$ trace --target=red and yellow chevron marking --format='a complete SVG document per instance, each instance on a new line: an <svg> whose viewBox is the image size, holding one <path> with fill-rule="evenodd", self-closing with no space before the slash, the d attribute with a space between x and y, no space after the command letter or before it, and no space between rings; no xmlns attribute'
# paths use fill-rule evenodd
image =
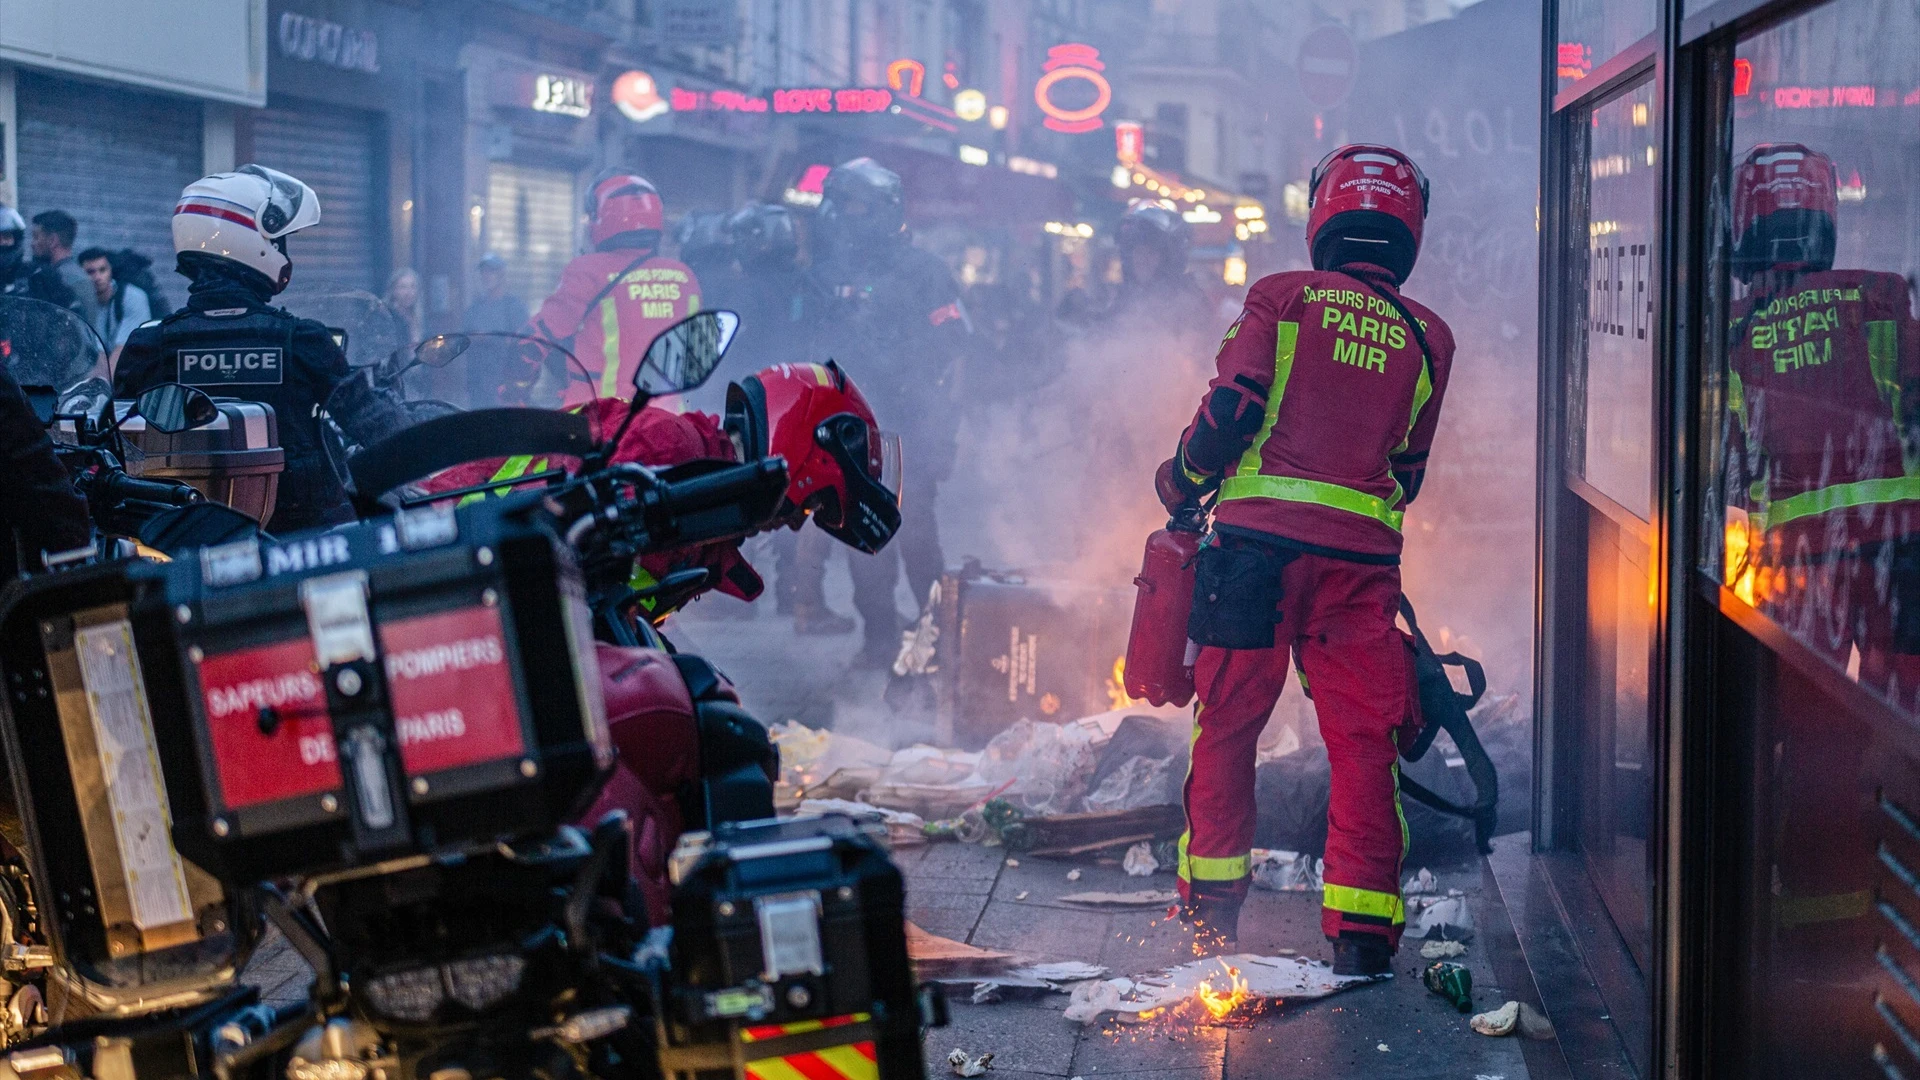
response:
<svg viewBox="0 0 1920 1080"><path fill-rule="evenodd" d="M863 1041L823 1049L751 1061L744 1064L747 1080L879 1080L875 1043ZM748 1044L855 1024L870 1020L869 1014L859 1014L778 1025L766 1025L741 1029L739 1035L742 1044Z"/></svg>

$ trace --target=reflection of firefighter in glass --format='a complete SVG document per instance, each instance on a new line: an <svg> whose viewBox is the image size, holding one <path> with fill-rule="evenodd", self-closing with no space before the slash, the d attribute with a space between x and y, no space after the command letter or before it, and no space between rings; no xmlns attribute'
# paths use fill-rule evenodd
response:
<svg viewBox="0 0 1920 1080"><path fill-rule="evenodd" d="M1920 335L1912 318L1906 281L1896 273L1834 269L1838 201L1835 166L1825 155L1796 143L1754 146L1734 172L1732 273L1747 288L1730 312L1728 390L1728 496L1748 514L1748 529L1729 529L1731 553L1737 557L1745 543L1748 566L1729 565L1730 583L1802 642L1857 670L1862 681L1909 699L1920 686L1920 554L1913 538L1920 533L1920 448L1912 437L1920 364Z"/></svg>
<svg viewBox="0 0 1920 1080"><path fill-rule="evenodd" d="M553 369L561 354L547 349L539 358L550 365L547 371L528 373L551 385L563 385L562 402L570 406L598 398L626 397L630 392L634 373L652 339L668 327L701 309L699 282L687 265L659 254L664 225L662 201L648 180L634 175L614 175L597 183L586 200L594 249L571 260L553 294L546 299L532 320L533 333L568 346L588 369L587 375Z"/></svg>

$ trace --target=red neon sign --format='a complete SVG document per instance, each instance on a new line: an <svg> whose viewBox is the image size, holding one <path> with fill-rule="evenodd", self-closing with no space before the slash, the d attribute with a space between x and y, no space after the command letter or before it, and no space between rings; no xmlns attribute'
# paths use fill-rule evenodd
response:
<svg viewBox="0 0 1920 1080"><path fill-rule="evenodd" d="M1773 107L1784 109L1796 109L1842 107L1873 107L1876 103L1876 88L1872 86L1852 86L1808 87L1791 86L1774 88L1773 95Z"/></svg>
<svg viewBox="0 0 1920 1080"><path fill-rule="evenodd" d="M1733 70L1733 95L1737 97L1744 97L1750 94L1753 75L1753 66L1751 60L1741 58L1734 61Z"/></svg>
<svg viewBox="0 0 1920 1080"><path fill-rule="evenodd" d="M1582 43L1568 42L1557 45L1557 75L1561 78L1575 80L1583 78L1590 73L1592 65L1590 48Z"/></svg>
<svg viewBox="0 0 1920 1080"><path fill-rule="evenodd" d="M1100 116L1112 101L1112 88L1101 72L1105 69L1096 48L1082 44L1065 44L1052 47L1034 91L1036 103L1045 116L1043 123L1049 129L1065 133L1081 133L1102 127ZM1094 86L1095 98L1091 105L1076 109L1065 108L1052 101L1051 93L1058 84L1069 80L1082 80Z"/></svg>
<svg viewBox="0 0 1920 1080"><path fill-rule="evenodd" d="M763 113L769 110L766 98L749 96L733 90L704 91L675 88L670 91L670 105L674 112L722 112Z"/></svg>
<svg viewBox="0 0 1920 1080"><path fill-rule="evenodd" d="M1144 148L1144 127L1137 121L1121 121L1114 124L1116 141L1116 155L1119 162L1128 166L1136 165L1142 160Z"/></svg>
<svg viewBox="0 0 1920 1080"><path fill-rule="evenodd" d="M888 90L869 88L791 88L772 90L772 109L777 114L812 113L872 113L885 112L892 103L892 95Z"/></svg>

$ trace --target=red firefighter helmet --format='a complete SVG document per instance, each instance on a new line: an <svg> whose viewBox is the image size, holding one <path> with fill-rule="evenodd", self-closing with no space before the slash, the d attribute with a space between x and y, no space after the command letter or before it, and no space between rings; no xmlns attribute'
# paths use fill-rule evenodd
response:
<svg viewBox="0 0 1920 1080"><path fill-rule="evenodd" d="M1797 143L1767 143L1754 146L1735 169L1733 189L1733 273L1743 281L1764 270L1813 271L1831 269L1835 256L1838 197L1836 167L1826 155Z"/></svg>
<svg viewBox="0 0 1920 1080"><path fill-rule="evenodd" d="M590 239L597 248L626 233L650 231L656 235L652 238L655 245L664 229L663 203L654 186L643 177L631 174L619 174L606 177L594 186L587 199L586 211L591 220Z"/></svg>
<svg viewBox="0 0 1920 1080"><path fill-rule="evenodd" d="M796 525L806 513L827 533L863 553L880 551L900 527L899 498L900 447L896 437L882 433L860 390L834 362L823 364L780 364L728 386L725 425L748 461L774 455L785 457L789 472L786 513Z"/></svg>
<svg viewBox="0 0 1920 1080"><path fill-rule="evenodd" d="M1360 261L1388 269L1401 284L1411 272L1418 254L1430 198L1429 183L1417 165L1406 155L1390 147L1372 144L1350 144L1333 149L1316 167L1310 179L1307 241L1314 268L1327 271Z"/></svg>

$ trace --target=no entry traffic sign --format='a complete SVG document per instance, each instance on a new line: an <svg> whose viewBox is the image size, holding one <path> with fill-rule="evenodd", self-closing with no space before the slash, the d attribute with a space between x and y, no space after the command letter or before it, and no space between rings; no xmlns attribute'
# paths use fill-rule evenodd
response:
<svg viewBox="0 0 1920 1080"><path fill-rule="evenodd" d="M1319 109L1331 109L1343 103L1353 88L1357 69L1357 47L1345 28L1336 24L1328 24L1311 31L1302 42L1297 56L1296 69L1302 91L1309 102Z"/></svg>

